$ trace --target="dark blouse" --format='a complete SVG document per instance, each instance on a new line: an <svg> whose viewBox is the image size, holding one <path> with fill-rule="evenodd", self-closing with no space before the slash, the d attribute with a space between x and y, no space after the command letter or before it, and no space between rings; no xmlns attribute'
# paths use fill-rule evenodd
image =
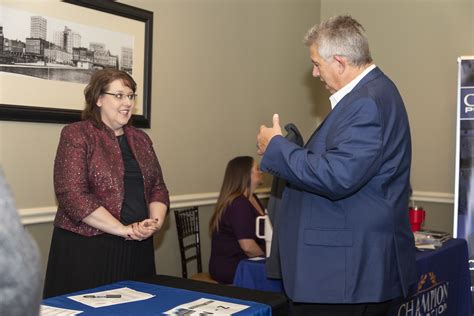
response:
<svg viewBox="0 0 474 316"><path fill-rule="evenodd" d="M120 214L122 224L127 225L144 220L148 217L148 212L144 195L144 187L142 174L139 165L129 147L125 134L117 137L121 152L124 164L124 187L125 191L122 209Z"/></svg>
<svg viewBox="0 0 474 316"><path fill-rule="evenodd" d="M239 262L247 257L237 241L243 239L254 239L263 251L265 248L265 240L257 238L255 233L256 217L260 215L248 199L243 195L236 198L223 213L219 225L219 231L214 233L212 237L211 254L209 264L209 270L212 277L220 283L232 284L235 272ZM259 204L261 205L260 201L256 198Z"/></svg>

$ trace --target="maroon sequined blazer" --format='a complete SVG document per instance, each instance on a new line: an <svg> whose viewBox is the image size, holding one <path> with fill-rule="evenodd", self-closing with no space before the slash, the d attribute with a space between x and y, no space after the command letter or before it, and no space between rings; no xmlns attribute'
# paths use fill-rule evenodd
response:
<svg viewBox="0 0 474 316"><path fill-rule="evenodd" d="M55 191L58 202L58 210L55 218L54 226L86 236L99 235L101 231L82 222L82 220L99 207L103 206L115 217L120 221L120 214L124 196L124 166L119 144L113 131L104 125L97 127L90 121L82 121L65 126L62 131L54 164L54 183ZM137 160L143 176L146 202L148 204L155 201L165 203L169 208L169 194L163 179L161 168L152 146L152 141L146 133L134 127L123 127L131 150Z"/></svg>

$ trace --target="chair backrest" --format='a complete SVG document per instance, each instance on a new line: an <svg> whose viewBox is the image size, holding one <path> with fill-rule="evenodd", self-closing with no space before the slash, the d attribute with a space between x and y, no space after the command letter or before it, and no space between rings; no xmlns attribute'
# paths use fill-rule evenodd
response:
<svg viewBox="0 0 474 316"><path fill-rule="evenodd" d="M202 264L200 244L199 221L199 216L198 207L192 207L190 208L180 209L174 210L176 224L181 257L182 273L183 278L188 278L187 263L196 259L197 265L197 272L202 273Z"/></svg>

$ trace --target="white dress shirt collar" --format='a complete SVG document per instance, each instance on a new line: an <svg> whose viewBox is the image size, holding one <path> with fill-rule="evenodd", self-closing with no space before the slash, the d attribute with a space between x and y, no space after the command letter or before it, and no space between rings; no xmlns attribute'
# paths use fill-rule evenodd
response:
<svg viewBox="0 0 474 316"><path fill-rule="evenodd" d="M343 87L329 97L330 100L332 109L337 105L342 98L352 91L355 86L372 70L377 66L373 64L368 67L361 73L355 78Z"/></svg>

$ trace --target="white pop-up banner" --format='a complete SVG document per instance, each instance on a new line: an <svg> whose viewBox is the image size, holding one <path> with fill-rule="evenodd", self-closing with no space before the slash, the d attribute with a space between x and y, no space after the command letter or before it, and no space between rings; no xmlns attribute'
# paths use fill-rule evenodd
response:
<svg viewBox="0 0 474 316"><path fill-rule="evenodd" d="M469 259L474 258L474 56L458 57L458 90L457 113L456 159L456 165L454 221L454 237L467 239L469 251Z"/></svg>

